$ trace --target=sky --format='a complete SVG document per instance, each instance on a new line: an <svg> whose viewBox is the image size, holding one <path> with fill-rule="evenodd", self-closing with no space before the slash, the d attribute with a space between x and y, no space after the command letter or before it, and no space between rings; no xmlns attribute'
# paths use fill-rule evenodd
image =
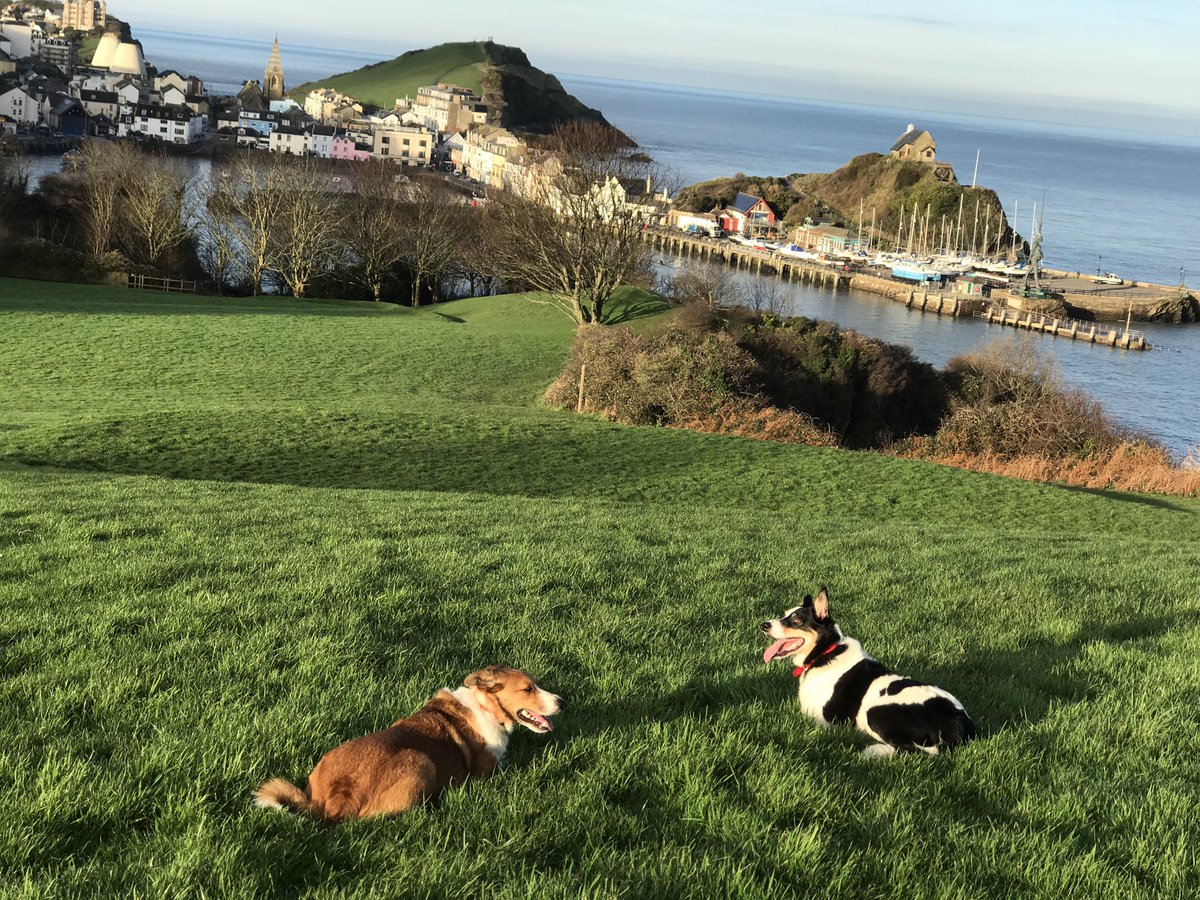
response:
<svg viewBox="0 0 1200 900"><path fill-rule="evenodd" d="M1074 119L1104 125L1106 118L1170 124L1172 131L1200 134L1200 0L1158 0L1154 3L1107 0L1009 0L1005 2L860 0L847 4L799 0L612 0L589 4L554 0L341 0L334 5L306 0L208 0L201 4L167 4L157 0L109 0L110 12L136 26L232 37L271 37L277 30L282 41L378 52L381 59L444 41L486 39L522 47L536 66L561 75L589 75L834 101L1041 118L1068 110Z"/></svg>

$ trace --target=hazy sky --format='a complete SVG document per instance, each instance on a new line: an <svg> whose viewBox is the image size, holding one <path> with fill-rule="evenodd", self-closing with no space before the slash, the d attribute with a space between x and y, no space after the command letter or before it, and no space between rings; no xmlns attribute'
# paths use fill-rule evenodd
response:
<svg viewBox="0 0 1200 900"><path fill-rule="evenodd" d="M382 58L442 41L487 38L525 48L534 64L559 74L595 75L823 99L990 113L1019 113L1022 108L1069 108L1089 112L1101 123L1106 113L1122 119L1142 113L1200 127L1200 0L1158 0L1154 3L1111 0L964 0L912 3L863 0L844 4L798 0L614 0L588 4L551 0L341 0L333 4L276 0L208 0L199 4L166 4L158 0L109 0L110 12L139 26L226 36L268 37L278 29L282 42L378 51Z"/></svg>

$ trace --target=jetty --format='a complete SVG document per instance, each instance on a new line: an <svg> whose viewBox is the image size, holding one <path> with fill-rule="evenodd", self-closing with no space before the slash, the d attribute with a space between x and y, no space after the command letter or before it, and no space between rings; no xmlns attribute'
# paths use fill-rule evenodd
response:
<svg viewBox="0 0 1200 900"><path fill-rule="evenodd" d="M793 258L783 254L729 241L674 230L650 227L643 230L643 239L658 251L681 257L732 266L737 270L760 276L772 275L780 279L831 288L835 291L853 289L875 294L903 304L908 308L953 317L970 316L984 309L984 302L976 296L970 297L942 289L931 290L929 285L920 285L865 273L847 265L830 266Z"/></svg>
<svg viewBox="0 0 1200 900"><path fill-rule="evenodd" d="M850 288L851 273L842 269L819 265L730 241L682 232L656 228L645 228L642 237L657 250L681 257L725 264L755 275L775 275L785 280L826 286L836 290Z"/></svg>
<svg viewBox="0 0 1200 900"><path fill-rule="evenodd" d="M1029 310L1015 310L996 304L974 315L989 323L1018 328L1124 349L1147 350L1151 348L1143 333L1134 329L1091 321L1087 321Z"/></svg>

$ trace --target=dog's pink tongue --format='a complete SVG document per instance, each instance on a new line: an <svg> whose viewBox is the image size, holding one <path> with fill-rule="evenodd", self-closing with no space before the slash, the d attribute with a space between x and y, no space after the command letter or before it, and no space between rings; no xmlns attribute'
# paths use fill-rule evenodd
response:
<svg viewBox="0 0 1200 900"><path fill-rule="evenodd" d="M548 731L553 731L553 726L549 718L539 714L530 710L526 712L536 723L544 728Z"/></svg>
<svg viewBox="0 0 1200 900"><path fill-rule="evenodd" d="M768 663L789 644L793 643L793 639L781 639L776 641L765 650L763 657L764 663Z"/></svg>

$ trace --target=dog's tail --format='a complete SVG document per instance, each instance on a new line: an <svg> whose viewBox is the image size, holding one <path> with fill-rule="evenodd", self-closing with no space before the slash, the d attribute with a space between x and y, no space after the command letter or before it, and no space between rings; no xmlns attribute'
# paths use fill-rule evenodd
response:
<svg viewBox="0 0 1200 900"><path fill-rule="evenodd" d="M307 793L285 779L275 778L264 783L254 794L255 804L260 808L284 810L298 813L309 812L312 805L311 800Z"/></svg>

